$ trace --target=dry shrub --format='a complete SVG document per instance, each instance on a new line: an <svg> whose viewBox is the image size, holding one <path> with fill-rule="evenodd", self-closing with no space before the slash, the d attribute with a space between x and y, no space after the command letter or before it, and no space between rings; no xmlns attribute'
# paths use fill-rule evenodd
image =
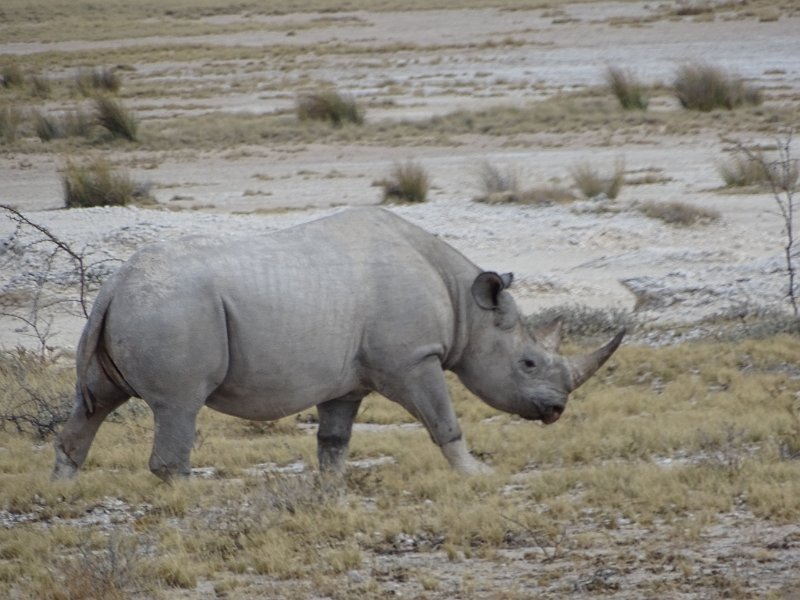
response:
<svg viewBox="0 0 800 600"><path fill-rule="evenodd" d="M59 426L67 420L71 411L73 398L74 376L71 368L58 362L56 356L46 350L42 355L20 348L15 350L0 354L0 430L10 427L17 432L43 439L53 434Z"/></svg>
<svg viewBox="0 0 800 600"><path fill-rule="evenodd" d="M95 550L85 542L78 546L78 555L73 558L62 561L63 581L58 582L62 587L58 597L64 600L129 600L141 585L139 572L141 560L135 538L124 538L117 536L111 536L105 548Z"/></svg>
<svg viewBox="0 0 800 600"><path fill-rule="evenodd" d="M679 201L663 202L656 202L650 201L638 205L638 210L647 217L661 220L671 225L690 226L697 224L705 224L713 222L719 219L720 215L718 211L697 207L693 205Z"/></svg>
<svg viewBox="0 0 800 600"><path fill-rule="evenodd" d="M130 141L137 141L138 122L134 115L119 102L107 96L101 95L95 98L95 116L98 124L104 128L114 137L120 137Z"/></svg>
<svg viewBox="0 0 800 600"><path fill-rule="evenodd" d="M648 105L648 99L645 92L645 88L631 73L615 67L609 67L606 74L606 81L610 91L618 100L622 108L626 110L645 110Z"/></svg>
<svg viewBox="0 0 800 600"><path fill-rule="evenodd" d="M615 199L618 195L624 183L624 164L620 159L616 164L612 175L601 175L589 162L583 162L576 165L570 169L570 173L576 186L586 198L594 198L603 195L610 199Z"/></svg>
<svg viewBox="0 0 800 600"><path fill-rule="evenodd" d="M326 121L338 127L345 123L362 124L364 119L363 112L352 97L340 94L337 90L326 90L321 92L305 94L299 96L296 103L296 114L301 121L310 120Z"/></svg>
<svg viewBox="0 0 800 600"><path fill-rule="evenodd" d="M125 173L114 170L110 163L102 158L83 165L68 162L62 175L65 206L69 208L78 208L94 206L117 205L125 205L133 202L148 203L153 201L149 194L149 187L145 184L139 184L134 181Z"/></svg>
<svg viewBox="0 0 800 600"><path fill-rule="evenodd" d="M702 65L685 65L679 68L673 84L673 93L684 108L707 112L718 108L722 108L730 110L744 104L758 105L762 102L762 94L758 88L748 85L740 78L729 74L716 66Z"/></svg>
<svg viewBox="0 0 800 600"><path fill-rule="evenodd" d="M410 160L403 163L398 163L394 165L389 177L381 182L383 189L383 202L401 202L416 203L423 202L427 199L427 195L430 185L430 180L426 170L420 165Z"/></svg>

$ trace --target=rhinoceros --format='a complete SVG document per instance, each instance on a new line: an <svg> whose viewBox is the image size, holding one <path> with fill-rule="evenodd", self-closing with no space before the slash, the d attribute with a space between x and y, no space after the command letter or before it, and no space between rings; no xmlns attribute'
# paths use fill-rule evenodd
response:
<svg viewBox="0 0 800 600"><path fill-rule="evenodd" d="M483 271L444 241L383 208L353 208L298 226L245 239L199 236L150 245L138 251L101 287L78 345L76 399L71 415L56 440L55 479L76 475L104 418L131 397L143 398L154 414L155 434L148 467L162 479L189 474L197 413L203 406L251 420L273 420L317 406L318 418L318 460L321 471L342 472L359 402L372 390L401 405L419 420L453 468L471 474L486 468L468 452L448 391L443 370L452 370L469 390L494 408L550 425L562 415L570 392L587 380L619 347L624 329L602 348L581 357L559 356L560 324L530 332L508 290L513 276Z"/></svg>

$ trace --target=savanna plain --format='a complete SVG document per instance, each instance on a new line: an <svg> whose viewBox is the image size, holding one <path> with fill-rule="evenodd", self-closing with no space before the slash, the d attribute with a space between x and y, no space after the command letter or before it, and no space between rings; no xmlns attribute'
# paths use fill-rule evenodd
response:
<svg viewBox="0 0 800 600"><path fill-rule="evenodd" d="M313 0L300 9L292 2L4 0L0 14L0 596L20 599L343 598L800 598L800 342L793 274L798 147L792 131L800 120L800 8L795 1L593 2L486 0ZM454 474L422 428L404 411L378 395L365 399L356 421L346 475L332 480L316 474L314 411L263 424L201 411L190 479L164 484L147 470L153 418L143 401L129 401L105 422L77 480L51 483L52 439L73 402L75 345L95 292L121 261L145 243L197 232L231 236L265 233L356 205L380 204L442 237L485 269L515 272L514 294L533 323L563 317L567 354L594 346L624 326L627 340L597 375L573 394L563 419L547 427L496 412L469 394L453 376L448 382L468 445L494 472L469 478Z"/></svg>

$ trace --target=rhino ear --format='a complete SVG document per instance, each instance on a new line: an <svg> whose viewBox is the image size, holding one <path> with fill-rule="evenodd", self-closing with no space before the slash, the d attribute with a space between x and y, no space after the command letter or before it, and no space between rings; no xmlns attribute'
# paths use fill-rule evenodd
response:
<svg viewBox="0 0 800 600"><path fill-rule="evenodd" d="M498 308L499 303L498 299L500 292L510 285L513 279L513 274L509 273L502 275L492 272L482 272L474 279L471 289L473 297L478 305L482 308L488 310L494 310Z"/></svg>

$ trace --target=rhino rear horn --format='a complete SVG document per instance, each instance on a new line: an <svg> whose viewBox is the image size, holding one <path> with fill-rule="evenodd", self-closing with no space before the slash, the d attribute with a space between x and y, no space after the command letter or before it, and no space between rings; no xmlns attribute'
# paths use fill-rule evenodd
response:
<svg viewBox="0 0 800 600"><path fill-rule="evenodd" d="M572 357L567 359L567 365L569 370L570 380L570 391L574 390L591 377L608 359L616 350L619 346L625 334L625 329L622 329L613 339L604 346L597 350L589 354L577 357Z"/></svg>
<svg viewBox="0 0 800 600"><path fill-rule="evenodd" d="M534 339L546 349L551 352L557 352L560 346L563 323L563 319L559 316L551 322L534 328L533 333Z"/></svg>

